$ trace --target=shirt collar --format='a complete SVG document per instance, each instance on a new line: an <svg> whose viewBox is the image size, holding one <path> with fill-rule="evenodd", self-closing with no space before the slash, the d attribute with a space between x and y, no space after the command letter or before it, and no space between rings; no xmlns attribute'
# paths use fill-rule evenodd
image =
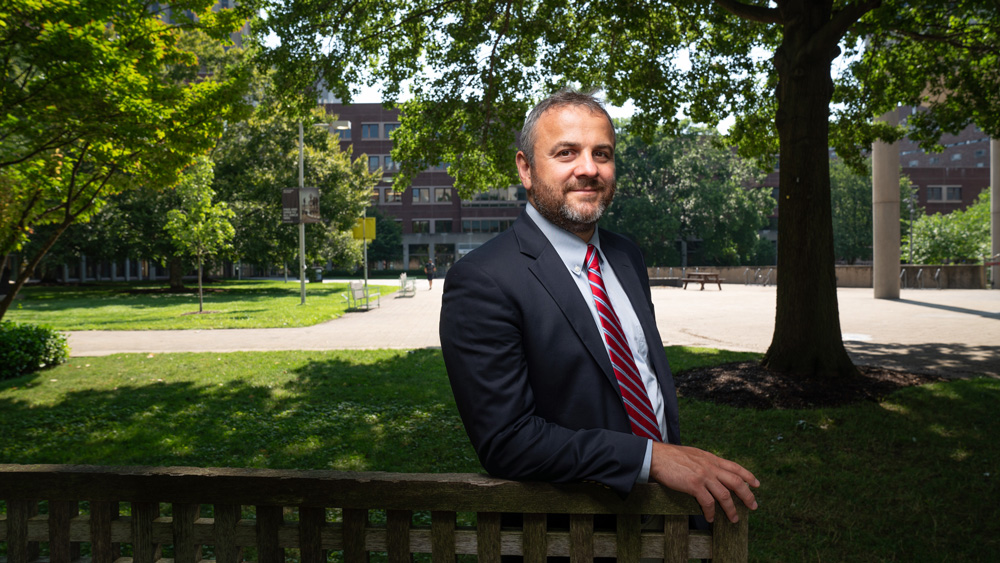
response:
<svg viewBox="0 0 1000 563"><path fill-rule="evenodd" d="M600 251L599 229L595 229L589 242L585 242L574 234L556 225L547 219L530 203L526 207L527 214L539 228L556 251L570 272L579 275L586 269L584 263L588 243L593 245ZM599 255L603 263L603 255L599 251Z"/></svg>

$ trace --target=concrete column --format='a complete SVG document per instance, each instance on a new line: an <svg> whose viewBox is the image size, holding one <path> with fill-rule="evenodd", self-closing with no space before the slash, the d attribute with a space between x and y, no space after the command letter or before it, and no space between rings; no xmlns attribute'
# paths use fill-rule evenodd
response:
<svg viewBox="0 0 1000 563"><path fill-rule="evenodd" d="M124 263L124 278L126 282L132 281L130 279L131 274L130 271L130 260L129 258L125 258Z"/></svg>
<svg viewBox="0 0 1000 563"><path fill-rule="evenodd" d="M872 147L873 215L873 278L874 298L879 299L900 299L899 277L900 249L900 164L898 144L876 141ZM888 112L879 119L895 126L899 123L898 109Z"/></svg>
<svg viewBox="0 0 1000 563"><path fill-rule="evenodd" d="M1000 261L1000 139L993 138L990 142L990 146L991 218L991 262ZM992 289L1000 289L1000 266L994 265L992 269Z"/></svg>
<svg viewBox="0 0 1000 563"><path fill-rule="evenodd" d="M87 261L85 255L81 255L80 260L80 272L79 279L80 283L84 283L86 280L86 271Z"/></svg>

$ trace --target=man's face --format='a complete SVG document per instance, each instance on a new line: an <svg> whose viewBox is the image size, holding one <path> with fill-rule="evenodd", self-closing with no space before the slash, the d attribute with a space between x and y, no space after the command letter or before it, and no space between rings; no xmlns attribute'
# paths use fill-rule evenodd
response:
<svg viewBox="0 0 1000 563"><path fill-rule="evenodd" d="M551 109L542 114L536 125L535 161L533 166L529 165L524 154L519 152L517 156L518 171L530 199L536 208L546 219L586 240L592 236L598 220L612 200L615 192L614 136L611 125L604 115L581 106L565 106Z"/></svg>

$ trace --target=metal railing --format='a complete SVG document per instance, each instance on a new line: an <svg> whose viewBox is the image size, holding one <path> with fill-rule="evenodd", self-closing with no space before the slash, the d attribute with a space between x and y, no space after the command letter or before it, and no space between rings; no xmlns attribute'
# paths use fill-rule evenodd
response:
<svg viewBox="0 0 1000 563"><path fill-rule="evenodd" d="M766 287L766 286L771 285L771 277L773 273L773 268L769 268L766 275L765 279L762 281L762 285Z"/></svg>

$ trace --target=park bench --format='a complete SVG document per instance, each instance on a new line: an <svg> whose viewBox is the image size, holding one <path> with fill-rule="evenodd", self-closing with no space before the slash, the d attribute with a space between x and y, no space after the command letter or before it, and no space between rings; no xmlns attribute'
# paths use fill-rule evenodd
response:
<svg viewBox="0 0 1000 563"><path fill-rule="evenodd" d="M351 309L370 309L371 305L371 300L374 299L376 306L380 306L379 298L381 293L376 292L372 292L366 288L364 283L360 281L350 281L347 293L342 296L348 301L348 307Z"/></svg>
<svg viewBox="0 0 1000 563"><path fill-rule="evenodd" d="M406 273L401 273L399 279L400 287L399 291L399 295L404 297L407 296L414 296L416 292L415 281L408 278Z"/></svg>
<svg viewBox="0 0 1000 563"><path fill-rule="evenodd" d="M523 555L526 563L544 563L546 556L569 556L571 563L591 562L594 557L616 557L624 563L637 563L641 557L677 562L706 557L716 561L747 561L748 510L737 501L740 518L736 525L720 515L710 533L688 530L688 515L701 513L694 498L654 484L639 484L625 500L605 487L593 483L555 484L507 481L476 474L417 474L215 468L117 467L58 465L0 465L0 548L6 548L6 563L66 563L79 560L85 544L92 563L197 563L210 554L217 563L236 563L247 559L264 563L326 563L328 551L341 552L344 563L368 563L370 553L383 553L387 563L411 563L413 553L428 554L434 563L455 563L457 555L477 555L479 563L500 563L500 555ZM595 515L617 514L616 530L594 529ZM642 515L664 515L663 529L641 529ZM569 514L567 527L547 529L547 514ZM501 513L523 513L523 524L517 527L501 526Z"/></svg>
<svg viewBox="0 0 1000 563"><path fill-rule="evenodd" d="M687 288L688 283L700 283L700 290L704 290L705 284L708 283L714 283L718 285L719 290L721 290L721 281L718 273L712 272L689 272L681 280L683 283L683 289Z"/></svg>

